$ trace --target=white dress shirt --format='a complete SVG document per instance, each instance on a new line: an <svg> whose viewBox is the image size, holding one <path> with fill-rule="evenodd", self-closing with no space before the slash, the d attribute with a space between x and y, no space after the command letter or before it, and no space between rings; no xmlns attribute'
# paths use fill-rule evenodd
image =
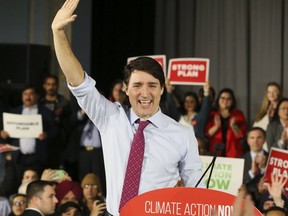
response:
<svg viewBox="0 0 288 216"><path fill-rule="evenodd" d="M31 154L35 153L36 149L36 139L34 138L21 138L19 139L20 147L20 151L24 154ZM31 108L23 107L22 114L25 115L33 115L38 114L38 107L39 106L35 105Z"/></svg>
<svg viewBox="0 0 288 216"><path fill-rule="evenodd" d="M161 188L174 187L180 176L186 186L195 186L202 174L201 161L198 152L198 145L193 131L189 128L180 124L162 113L159 108L159 111L148 119L151 123L144 129L145 145L145 150L139 190L139 194L149 191ZM106 199L108 212L115 216L119 215L118 211L126 168L128 160L131 144L138 125L135 121L140 118L130 109L127 113L119 103L113 103L100 94L95 87L96 82L85 73L85 79L83 83L76 87L68 86L77 99L80 106L94 123L100 131L104 156L107 185L107 195Z"/></svg>

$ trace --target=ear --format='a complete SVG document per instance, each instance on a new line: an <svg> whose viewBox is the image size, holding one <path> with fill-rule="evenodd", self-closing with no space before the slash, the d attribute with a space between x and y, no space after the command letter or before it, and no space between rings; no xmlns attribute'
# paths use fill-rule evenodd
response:
<svg viewBox="0 0 288 216"><path fill-rule="evenodd" d="M161 91L161 95L162 95L164 91L164 87L162 87Z"/></svg>
<svg viewBox="0 0 288 216"><path fill-rule="evenodd" d="M125 92L128 97L129 95L128 86L126 84L125 86Z"/></svg>

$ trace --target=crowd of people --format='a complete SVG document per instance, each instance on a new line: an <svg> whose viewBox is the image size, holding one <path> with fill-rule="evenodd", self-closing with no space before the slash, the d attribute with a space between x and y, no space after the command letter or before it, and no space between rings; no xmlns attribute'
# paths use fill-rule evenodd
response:
<svg viewBox="0 0 288 216"><path fill-rule="evenodd" d="M3 152L0 158L4 168L1 174L0 196L5 200L10 200L10 206L6 206L11 215L91 215L118 215L123 205L136 195L153 189L176 186L180 175L184 186L194 186L202 173L201 163L198 153L202 155L215 155L230 158L245 158L243 184L239 186L239 196L247 200L248 207L252 201L259 210L267 215L272 215L270 211L279 211L287 215L288 199L284 188L288 177L271 175L272 182L268 184L264 176L268 155L272 147L288 150L288 98L282 96L281 87L275 82L268 83L264 95L261 106L252 127L250 127L243 112L237 108L237 101L232 88L216 90L207 82L199 92L192 91L179 96L177 89L164 76L161 66L153 59L146 57L137 58L125 66L123 80L117 80L113 83L110 95L106 97L95 88L96 81L86 73L72 52L64 30L67 25L76 19L74 12L78 4L79 0L67 0L54 18L52 25L56 55L73 96L69 100L58 93L58 76L50 75L44 78L43 87L44 94L40 94L34 85L27 85L22 91L22 104L16 107L10 107L2 99L0 105L1 117L4 112L22 115L41 115L43 130L37 138L15 138L3 129L3 119L0 119L1 143L16 147L13 151ZM140 164L139 179L136 187L137 193L126 199L125 185L129 178L128 167L132 150L134 134L138 134L139 129L145 138L145 150L141 150L144 165ZM220 151L215 149L216 143L224 146Z"/></svg>

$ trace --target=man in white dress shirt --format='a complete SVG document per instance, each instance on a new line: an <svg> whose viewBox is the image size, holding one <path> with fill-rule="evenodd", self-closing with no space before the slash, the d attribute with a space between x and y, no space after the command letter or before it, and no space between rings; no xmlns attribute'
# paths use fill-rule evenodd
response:
<svg viewBox="0 0 288 216"><path fill-rule="evenodd" d="M189 128L181 125L161 112L159 105L165 82L164 74L162 68L158 62L153 59L146 57L141 57L131 62L125 67L124 76L124 81L127 86L126 93L129 99L132 108L126 109L118 102L113 103L102 96L95 87L96 82L85 73L80 63L73 54L65 33L65 27L76 19L76 15L73 13L80 0L66 0L66 1L55 17L52 26L56 55L62 70L69 84L68 86L77 99L80 106L86 113L99 130L102 138L102 146L104 154L107 185L107 215L119 215L119 207L126 168L132 141L139 124L136 120L149 120L150 124L144 129L145 147L139 190L139 194L156 189L171 187L175 187L180 176L185 186L195 186L202 173L201 162L199 157L197 141L192 130Z"/></svg>

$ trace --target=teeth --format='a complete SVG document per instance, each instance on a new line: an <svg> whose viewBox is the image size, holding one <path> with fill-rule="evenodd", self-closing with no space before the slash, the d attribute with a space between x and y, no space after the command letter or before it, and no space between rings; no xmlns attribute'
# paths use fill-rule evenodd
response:
<svg viewBox="0 0 288 216"><path fill-rule="evenodd" d="M144 104L148 104L152 101L150 100L140 100L140 103Z"/></svg>

